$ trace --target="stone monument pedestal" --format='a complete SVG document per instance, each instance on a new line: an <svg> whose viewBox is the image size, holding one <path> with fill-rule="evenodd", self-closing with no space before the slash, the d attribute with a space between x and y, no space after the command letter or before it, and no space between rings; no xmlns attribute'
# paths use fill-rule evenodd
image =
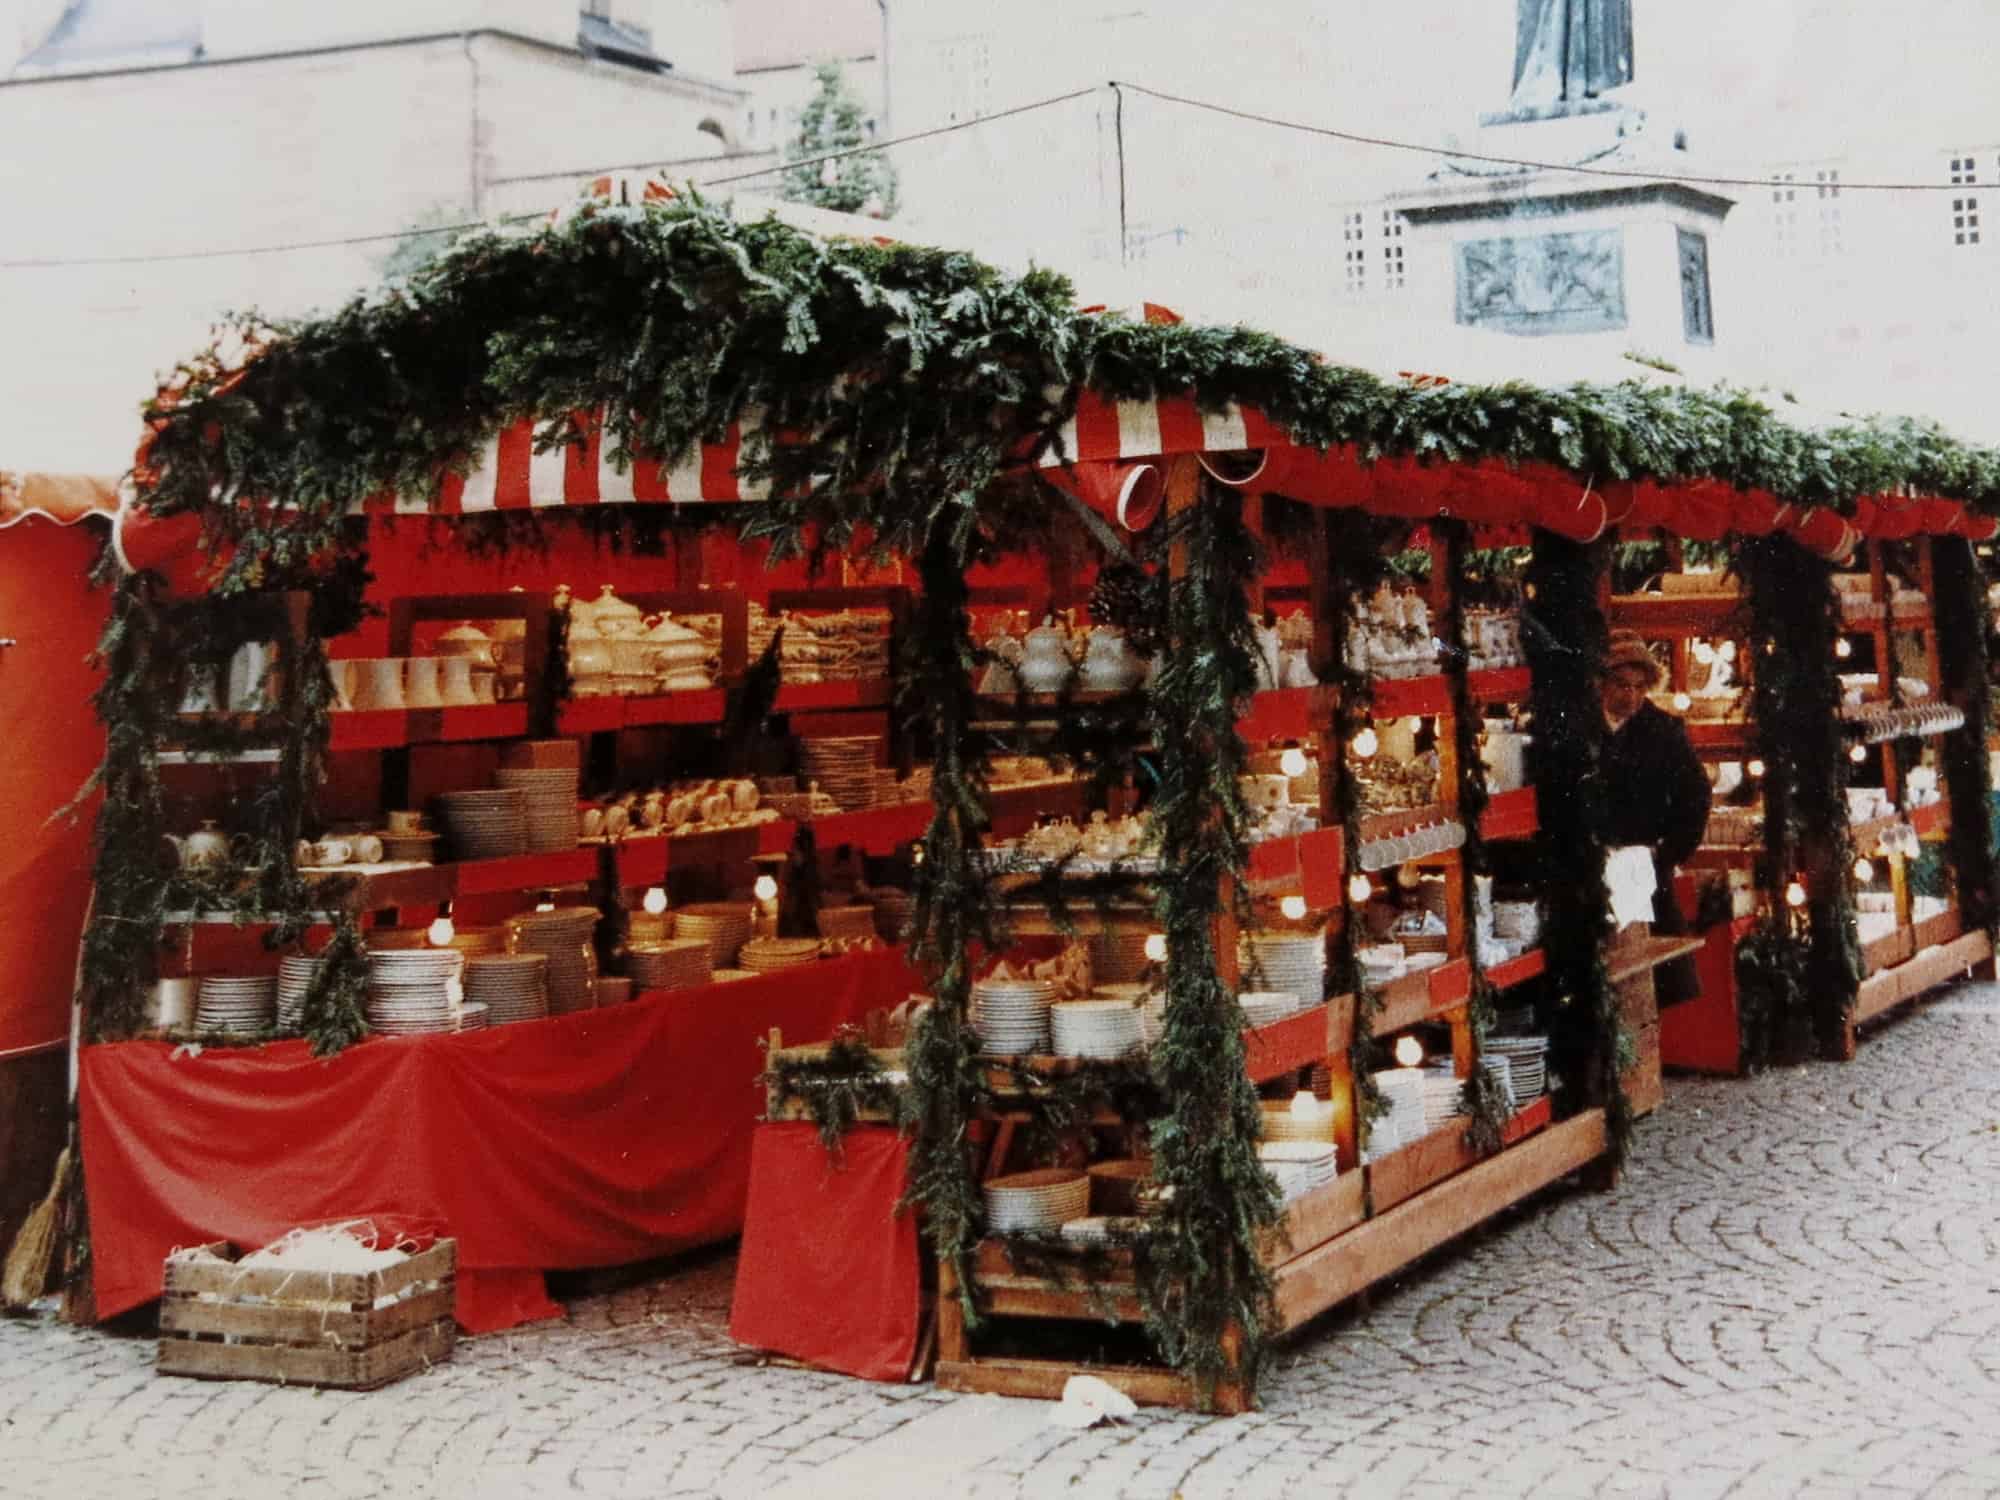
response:
<svg viewBox="0 0 2000 1500"><path fill-rule="evenodd" d="M1735 200L1665 178L1685 157L1642 144L1644 116L1611 105L1547 117L1492 117L1479 134L1478 154L1628 171L1639 175L1611 177L1567 169L1531 170L1469 160L1449 164L1430 184L1389 200L1411 225L1409 253L1421 284L1452 286L1458 324L1521 336L1601 335L1625 350L1663 357L1715 342L1715 316L1709 276L1709 247ZM1664 175L1657 181L1644 177L1649 164Z"/></svg>

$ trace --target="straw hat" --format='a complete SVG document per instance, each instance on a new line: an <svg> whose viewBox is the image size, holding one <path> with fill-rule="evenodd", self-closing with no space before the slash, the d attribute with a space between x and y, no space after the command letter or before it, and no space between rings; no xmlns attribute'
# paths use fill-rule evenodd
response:
<svg viewBox="0 0 2000 1500"><path fill-rule="evenodd" d="M1663 668L1636 632L1620 631L1612 634L1604 657L1602 670L1606 675L1627 667L1638 668L1647 674L1649 688L1658 686L1664 676Z"/></svg>

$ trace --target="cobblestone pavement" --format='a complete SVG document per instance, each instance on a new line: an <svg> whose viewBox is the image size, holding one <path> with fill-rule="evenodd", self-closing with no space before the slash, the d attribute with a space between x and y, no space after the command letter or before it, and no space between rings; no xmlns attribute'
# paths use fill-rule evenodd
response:
<svg viewBox="0 0 2000 1500"><path fill-rule="evenodd" d="M1748 1081L1673 1081L1616 1193L1555 1190L1283 1348L1259 1413L1229 1420L1148 1411L1126 1426L1075 1435L1045 1426L1040 1406L758 1366L725 1338L732 1260L716 1255L642 1286L572 1301L567 1322L462 1343L451 1363L378 1394L358 1396L154 1377L146 1337L66 1329L46 1319L0 1320L0 1494L42 1496L673 1496L1283 1496L1788 1497L2000 1494L2000 1206L2000 987L1964 987L1869 1039L1855 1064L1787 1070Z"/></svg>

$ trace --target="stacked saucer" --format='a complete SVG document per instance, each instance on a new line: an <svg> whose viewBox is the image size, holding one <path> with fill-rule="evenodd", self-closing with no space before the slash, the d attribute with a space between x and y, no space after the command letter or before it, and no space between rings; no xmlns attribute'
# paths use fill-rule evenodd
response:
<svg viewBox="0 0 2000 1500"><path fill-rule="evenodd" d="M450 948L395 949L370 949L367 1018L371 1029L389 1035L444 1033L457 1030L462 993L460 982L466 960L461 952Z"/></svg>
<svg viewBox="0 0 2000 1500"><path fill-rule="evenodd" d="M1298 997L1294 993L1275 991L1247 991L1239 994L1238 1000L1242 1015L1242 1026L1252 1029L1268 1025L1289 1015L1301 1008Z"/></svg>
<svg viewBox="0 0 2000 1500"><path fill-rule="evenodd" d="M1376 1072L1373 1077L1387 1108L1370 1123L1367 1156L1372 1160L1420 1140L1425 1133L1423 1074L1416 1068L1399 1067Z"/></svg>
<svg viewBox="0 0 2000 1500"><path fill-rule="evenodd" d="M1127 1057L1144 1045L1140 1011L1131 1001L1116 999L1093 999L1055 1003L1050 1010L1054 1054L1058 1056L1113 1060Z"/></svg>
<svg viewBox="0 0 2000 1500"><path fill-rule="evenodd" d="M701 939L710 945L712 966L718 969L735 966L738 954L752 934L752 920L749 902L713 902L693 904L682 908L676 914L675 932L677 939Z"/></svg>
<svg viewBox="0 0 2000 1500"><path fill-rule="evenodd" d="M814 963L818 960L821 950L820 940L811 938L756 938L741 947L739 966L754 973L768 973Z"/></svg>
<svg viewBox="0 0 2000 1500"><path fill-rule="evenodd" d="M1295 1140L1266 1141L1258 1146L1259 1159L1278 1184L1283 1201L1291 1202L1333 1181L1338 1175L1336 1147L1330 1142Z"/></svg>
<svg viewBox="0 0 2000 1500"><path fill-rule="evenodd" d="M475 1005L483 1006L487 1025L498 1025L541 1019L549 1013L546 983L547 957L538 953L516 954L480 954L466 958L464 982L468 1011Z"/></svg>
<svg viewBox="0 0 2000 1500"><path fill-rule="evenodd" d="M435 856L440 836L437 832L425 830L402 832L387 830L378 835L382 843L384 860L392 862L431 862Z"/></svg>
<svg viewBox="0 0 2000 1500"><path fill-rule="evenodd" d="M1144 950L1147 939L1153 929L1146 924L1133 925L1109 925L1091 936L1089 942L1093 976L1099 983L1128 983L1141 980L1150 966Z"/></svg>
<svg viewBox="0 0 2000 1500"><path fill-rule="evenodd" d="M873 806L876 783L875 771L878 752L883 742L880 736L847 736L811 737L800 739L801 777L808 782L814 782L844 811L857 811Z"/></svg>
<svg viewBox="0 0 2000 1500"><path fill-rule="evenodd" d="M207 976L200 981L194 1023L196 1030L242 1033L270 1030L276 1021L277 979L273 976Z"/></svg>
<svg viewBox="0 0 2000 1500"><path fill-rule="evenodd" d="M626 970L638 990L666 990L704 986L713 982L713 957L709 942L694 937L628 946Z"/></svg>
<svg viewBox="0 0 2000 1500"><path fill-rule="evenodd" d="M973 1027L981 1041L984 1052L1001 1055L1019 1055L1043 1052L1049 1042L1051 1008L1057 986L1044 980L988 980L976 982L972 988Z"/></svg>
<svg viewBox="0 0 2000 1500"><path fill-rule="evenodd" d="M547 956L547 985L550 1014L559 1016L595 1007L596 960L591 940L601 913L592 906L570 906L516 914L508 920L510 946L515 953L539 953Z"/></svg>
<svg viewBox="0 0 2000 1500"><path fill-rule="evenodd" d="M460 1008L458 1031L463 1032L486 1030L491 1024L487 1005L479 1003L467 1003Z"/></svg>
<svg viewBox="0 0 2000 1500"><path fill-rule="evenodd" d="M1331 1143L1335 1136L1335 1114L1330 1103L1314 1098L1309 1102L1265 1102L1262 1107L1262 1139L1267 1142L1300 1142Z"/></svg>
<svg viewBox="0 0 2000 1500"><path fill-rule="evenodd" d="M1486 1055L1506 1059L1509 1069L1508 1083L1512 1100L1518 1106L1539 1097L1546 1090L1546 1058L1549 1039L1543 1035L1489 1035L1483 1044Z"/></svg>
<svg viewBox="0 0 2000 1500"><path fill-rule="evenodd" d="M1480 1056L1480 1065L1494 1082L1501 1096L1511 1107L1519 1102L1513 1091L1511 1060L1507 1057L1495 1054Z"/></svg>
<svg viewBox="0 0 2000 1500"><path fill-rule="evenodd" d="M483 790L469 790L441 793L438 798L444 823L457 857L464 860L508 857L526 852L528 835L524 792L515 786Z"/></svg>
<svg viewBox="0 0 2000 1500"><path fill-rule="evenodd" d="M1292 993L1303 1008L1320 1004L1325 995L1325 953L1324 930L1304 933L1288 932L1252 932L1244 936L1241 959L1246 972L1246 983L1253 978L1264 991Z"/></svg>
<svg viewBox="0 0 2000 1500"><path fill-rule="evenodd" d="M560 852L576 848L580 837L577 810L580 773L579 768L502 768L494 773L499 788L518 788L523 794L528 852Z"/></svg>
<svg viewBox="0 0 2000 1500"><path fill-rule="evenodd" d="M306 997L323 964L323 959L301 955L289 955L281 960L276 991L276 1025L281 1031L296 1032L303 1027L303 1009Z"/></svg>
<svg viewBox="0 0 2000 1500"><path fill-rule="evenodd" d="M989 1232L1057 1231L1064 1222L1088 1215L1091 1185L1085 1173L1075 1169L1052 1168L995 1177L983 1185Z"/></svg>

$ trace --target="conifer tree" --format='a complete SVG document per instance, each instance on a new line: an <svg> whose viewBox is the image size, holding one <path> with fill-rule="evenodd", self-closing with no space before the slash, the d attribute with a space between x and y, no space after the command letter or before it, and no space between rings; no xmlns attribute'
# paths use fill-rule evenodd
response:
<svg viewBox="0 0 2000 1500"><path fill-rule="evenodd" d="M787 167L782 194L788 200L839 211L890 218L897 209L897 185L893 166L878 150L821 163L813 159L865 145L864 105L848 86L839 63L826 61L815 68L818 90L799 115L797 132L782 152L785 163L814 163Z"/></svg>

